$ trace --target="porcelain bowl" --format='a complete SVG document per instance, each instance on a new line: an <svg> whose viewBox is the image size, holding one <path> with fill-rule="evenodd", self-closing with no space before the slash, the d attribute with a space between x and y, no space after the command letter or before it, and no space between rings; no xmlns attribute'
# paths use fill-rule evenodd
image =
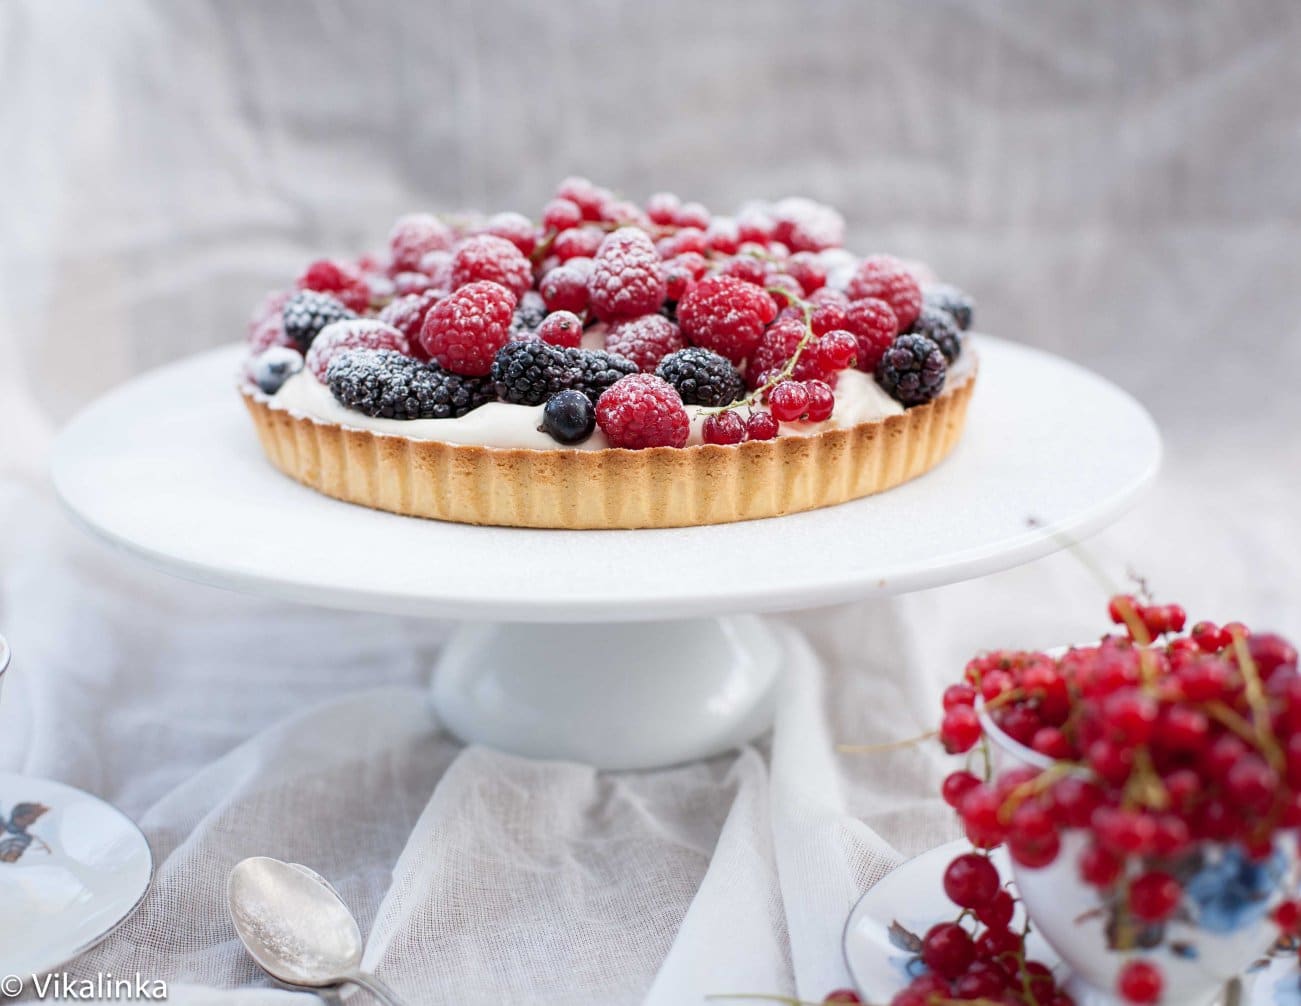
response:
<svg viewBox="0 0 1301 1006"><path fill-rule="evenodd" d="M1161 865L1179 878L1185 892L1182 905L1173 920L1160 926L1140 927L1134 937L1135 948L1122 951L1117 944L1118 912L1108 896L1080 879L1077 864L1089 837L1079 830L1064 833L1059 856L1045 868L1029 868L1013 863L1012 871L1030 921L1070 968L1074 977L1068 986L1078 1006L1109 1006L1120 1003L1114 992L1120 970L1128 960L1143 956L1159 967L1165 980L1162 1003L1168 1006L1206 1006L1217 1001L1227 984L1271 952L1278 934L1270 916L1274 907L1296 887L1297 860L1295 836L1287 835L1265 863L1250 863L1236 846L1200 842L1176 863ZM982 712L981 718L999 769L1023 765L1046 769L1052 761L1012 739Z"/></svg>

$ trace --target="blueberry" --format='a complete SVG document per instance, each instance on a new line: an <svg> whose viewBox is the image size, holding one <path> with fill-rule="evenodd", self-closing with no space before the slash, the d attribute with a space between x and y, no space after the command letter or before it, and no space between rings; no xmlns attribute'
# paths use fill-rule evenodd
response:
<svg viewBox="0 0 1301 1006"><path fill-rule="evenodd" d="M281 346L273 346L257 356L250 364L250 375L261 390L268 395L275 395L287 380L303 368L304 358L300 353L293 349Z"/></svg>
<svg viewBox="0 0 1301 1006"><path fill-rule="evenodd" d="M595 429L595 408L586 394L576 390L563 390L552 396L544 407L543 422L539 429L548 434L556 441L563 444L577 444L589 438Z"/></svg>

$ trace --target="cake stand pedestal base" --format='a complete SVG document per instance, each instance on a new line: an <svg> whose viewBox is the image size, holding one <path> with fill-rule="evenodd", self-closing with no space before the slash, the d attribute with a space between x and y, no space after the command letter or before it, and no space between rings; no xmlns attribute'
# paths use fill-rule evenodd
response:
<svg viewBox="0 0 1301 1006"><path fill-rule="evenodd" d="M441 723L460 739L528 757L577 761L603 769L640 769L671 765L714 755L748 742L771 725L778 672L786 654L783 642L760 618L748 615L671 621L558 624L497 623L462 625L450 640L436 665L432 686L434 710Z"/></svg>

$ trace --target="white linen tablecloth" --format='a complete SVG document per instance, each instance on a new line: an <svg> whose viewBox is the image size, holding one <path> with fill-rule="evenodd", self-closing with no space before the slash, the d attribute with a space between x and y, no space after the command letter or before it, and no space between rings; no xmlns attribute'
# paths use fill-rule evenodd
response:
<svg viewBox="0 0 1301 1006"><path fill-rule="evenodd" d="M432 3L12 0L0 8L0 192L0 627L16 653L0 707L0 767L57 778L109 798L142 824L157 857L157 882L138 913L72 969L168 978L178 1003L273 1003L295 995L271 990L240 948L224 912L224 877L237 859L259 853L310 864L341 890L369 935L369 961L414 1003L684 1006L724 992L821 995L845 981L838 936L852 900L898 861L957 833L935 790L946 764L934 745L868 756L837 754L836 745L901 739L934 726L940 690L981 647L1057 645L1101 632L1105 591L1066 554L978 581L890 600L789 615L822 661L822 672L787 679L774 732L743 751L664 771L611 774L462 747L436 727L425 706L426 679L446 626L273 603L172 580L86 539L63 515L44 474L51 437L76 406L142 369L237 337L250 306L314 255L374 244L395 214L413 208L538 207L557 178L579 170L638 197L669 187L721 209L754 197L806 192L845 211L854 247L919 256L978 295L982 328L1075 357L1142 396L1167 434L1169 460L1157 490L1088 548L1117 581L1132 567L1193 616L1232 617L1301 636L1301 397L1293 392L1301 365L1300 61L1301 19L1288 2L1100 4L725 1L628 4Z"/></svg>

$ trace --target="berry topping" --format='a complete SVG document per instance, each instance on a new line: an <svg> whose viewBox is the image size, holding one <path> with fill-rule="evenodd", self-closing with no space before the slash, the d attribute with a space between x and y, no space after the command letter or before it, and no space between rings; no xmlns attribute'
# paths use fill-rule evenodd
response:
<svg viewBox="0 0 1301 1006"><path fill-rule="evenodd" d="M653 372L664 357L685 347L686 343L677 324L660 314L650 314L613 324L605 335L605 350L635 362L643 372Z"/></svg>
<svg viewBox="0 0 1301 1006"><path fill-rule="evenodd" d="M858 350L858 343L854 335L846 330L841 329L831 331L821 336L816 343L815 349L817 362L823 371L831 373L856 365Z"/></svg>
<svg viewBox="0 0 1301 1006"><path fill-rule="evenodd" d="M541 404L559 391L573 387L577 380L577 372L562 347L535 339L509 343L499 349L491 366L491 378L498 397L503 401L515 404L534 406Z"/></svg>
<svg viewBox="0 0 1301 1006"><path fill-rule="evenodd" d="M445 369L468 376L485 376L489 373L496 351L509 340L516 299L510 291L497 283L482 281L465 285L436 303L428 312L421 331L420 342L429 356Z"/></svg>
<svg viewBox="0 0 1301 1006"><path fill-rule="evenodd" d="M679 395L672 385L657 376L639 373L622 378L602 394L596 404L597 422L614 447L638 449L652 447L684 447L690 432L690 422Z"/></svg>
<svg viewBox="0 0 1301 1006"><path fill-rule="evenodd" d="M570 389L558 392L547 400L543 413L543 421L539 429L546 433L559 443L570 445L579 443L589 438L595 429L596 423L595 407L587 396L579 391Z"/></svg>
<svg viewBox="0 0 1301 1006"><path fill-rule="evenodd" d="M456 418L496 398L491 383L480 378L467 378L388 350L357 349L344 351L333 357L328 368L326 382L337 401L344 406L369 416L401 420Z"/></svg>
<svg viewBox="0 0 1301 1006"><path fill-rule="evenodd" d="M660 361L655 373L675 388L685 404L714 407L727 405L740 398L744 390L744 383L739 371L725 358L709 350L697 347L689 347L670 354Z"/></svg>
<svg viewBox="0 0 1301 1006"><path fill-rule="evenodd" d="M606 235L594 258L593 268L587 284L591 309L598 319L609 321L636 317L658 311L667 294L664 270L658 253L646 232L634 227L623 227Z"/></svg>
<svg viewBox="0 0 1301 1006"><path fill-rule="evenodd" d="M599 187L586 178L574 176L564 179L557 187L555 197L567 199L578 206L584 218L593 221L600 220L604 204L612 199L609 191Z"/></svg>
<svg viewBox="0 0 1301 1006"><path fill-rule="evenodd" d="M747 358L757 345L766 325L776 317L777 305L771 296L755 285L727 276L711 276L700 281L678 304L677 316L683 332L691 343L713 350L738 365Z"/></svg>
<svg viewBox="0 0 1301 1006"><path fill-rule="evenodd" d="M485 228L485 233L502 238L514 244L523 256L528 257L534 252L537 242L536 229L530 220L522 214L508 211L496 214L489 219Z"/></svg>
<svg viewBox="0 0 1301 1006"><path fill-rule="evenodd" d="M510 241L492 234L480 234L465 239L457 248L453 256L451 268L451 281L455 289L480 281L489 281L505 287L518 299L532 286L532 268L528 259Z"/></svg>
<svg viewBox="0 0 1301 1006"><path fill-rule="evenodd" d="M772 216L775 223L774 237L794 251L804 251L815 252L841 245L844 239L845 223L840 214L832 208L803 197L790 197L782 200L772 207Z"/></svg>
<svg viewBox="0 0 1301 1006"><path fill-rule="evenodd" d="M423 348L419 342L420 333L426 316L429 310L442 296L439 292L432 290L397 297L379 312L377 319L395 328L405 336L413 352L423 355Z"/></svg>
<svg viewBox="0 0 1301 1006"><path fill-rule="evenodd" d="M631 361L604 350L566 349L567 361L576 373L572 386L584 392L594 403L608 389L622 378L638 373L639 368Z"/></svg>
<svg viewBox="0 0 1301 1006"><path fill-rule="evenodd" d="M746 427L747 439L759 441L772 439L778 435L779 429L779 424L775 417L769 412L761 411L755 411L746 419Z"/></svg>
<svg viewBox="0 0 1301 1006"><path fill-rule="evenodd" d="M587 282L588 271L575 264L586 259L575 259L566 264L549 270L540 281L539 290L549 311L583 312L587 309L589 301Z"/></svg>
<svg viewBox="0 0 1301 1006"><path fill-rule="evenodd" d="M537 330L547 315L547 309L541 295L530 289L520 298L512 318L511 329L511 339L535 338Z"/></svg>
<svg viewBox="0 0 1301 1006"><path fill-rule="evenodd" d="M297 286L301 289L331 294L352 311L361 312L368 308L371 298L371 288L365 277L352 264L338 260L321 259L311 263L297 281Z"/></svg>
<svg viewBox="0 0 1301 1006"><path fill-rule="evenodd" d="M885 301L895 313L900 329L906 329L912 325L920 312L922 301L921 289L916 278L903 262L889 255L874 255L864 260L850 280L846 291L851 299L876 298Z"/></svg>
<svg viewBox="0 0 1301 1006"><path fill-rule="evenodd" d="M547 315L538 326L536 330L537 337L549 344L564 347L576 347L580 345L583 333L583 325L578 316L568 310L558 310Z"/></svg>
<svg viewBox="0 0 1301 1006"><path fill-rule="evenodd" d="M571 200L563 198L557 198L550 201L543 207L542 222L544 229L557 232L564 231L577 226L583 221L582 210Z"/></svg>
<svg viewBox="0 0 1301 1006"><path fill-rule="evenodd" d="M830 418L834 410L835 400L832 388L825 381L814 379L803 381L809 402L806 412L806 417L809 422L823 422Z"/></svg>
<svg viewBox="0 0 1301 1006"><path fill-rule="evenodd" d="M450 228L435 216L427 213L414 213L398 218L389 235L391 270L394 274L405 272L422 272L422 258L430 252L448 250L453 242L453 234Z"/></svg>
<svg viewBox="0 0 1301 1006"><path fill-rule="evenodd" d="M956 287L946 284L934 284L923 287L923 305L947 312L954 320L960 330L965 331L970 329L973 317L974 303L968 295Z"/></svg>
<svg viewBox="0 0 1301 1006"><path fill-rule="evenodd" d="M552 244L551 250L558 260L565 262L578 257L591 258L596 254L605 236L605 232L596 227L584 226L566 230L557 235Z"/></svg>
<svg viewBox="0 0 1301 1006"><path fill-rule="evenodd" d="M332 295L302 289L285 302L283 309L283 324L285 335L304 353L322 329L333 322L358 317L355 313Z"/></svg>
<svg viewBox="0 0 1301 1006"><path fill-rule="evenodd" d="M893 311L885 301L873 298L852 301L845 310L845 328L853 334L858 344L858 368L870 373L874 371L880 360L899 333L898 321Z"/></svg>
<svg viewBox="0 0 1301 1006"><path fill-rule="evenodd" d="M941 392L947 373L947 366L943 353L933 341L921 335L905 334L896 338L879 362L875 372L876 381L888 393L903 405L912 406L928 402Z"/></svg>
<svg viewBox="0 0 1301 1006"><path fill-rule="evenodd" d="M923 335L935 342L940 348L948 362L952 363L960 354L962 346L960 330L951 315L937 308L924 306L910 330L912 333Z"/></svg>
<svg viewBox="0 0 1301 1006"><path fill-rule="evenodd" d="M376 319L368 318L359 318L334 322L322 329L306 354L306 366L317 379L324 383L329 362L340 351L355 349L386 349L410 356L410 346L406 337L396 328Z"/></svg>
<svg viewBox="0 0 1301 1006"><path fill-rule="evenodd" d="M746 440L746 423L737 412L729 410L706 417L702 427L702 436L705 443L721 445L733 445Z"/></svg>
<svg viewBox="0 0 1301 1006"><path fill-rule="evenodd" d="M248 364L248 375L261 391L269 395L275 395L287 380L302 369L304 365L303 356L294 349L283 346L273 346L256 355Z"/></svg>
<svg viewBox="0 0 1301 1006"><path fill-rule="evenodd" d="M768 394L768 404L773 416L782 422L794 422L804 417L810 406L810 394L806 386L800 382L788 380L776 385Z"/></svg>

